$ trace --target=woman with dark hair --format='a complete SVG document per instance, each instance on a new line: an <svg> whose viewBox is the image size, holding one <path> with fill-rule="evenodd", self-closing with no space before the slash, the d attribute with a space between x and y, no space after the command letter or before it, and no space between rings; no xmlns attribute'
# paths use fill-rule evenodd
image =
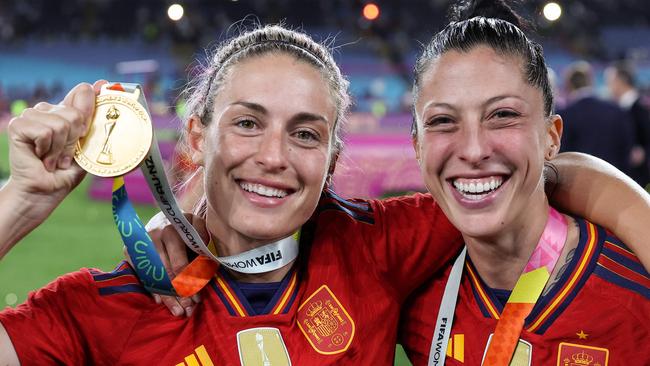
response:
<svg viewBox="0 0 650 366"><path fill-rule="evenodd" d="M417 62L415 73L414 144L427 187L452 223L461 231L466 249L452 266L412 298L403 318L402 341L415 365L467 364L472 365L572 365L650 364L650 276L621 240L603 228L579 217L559 213L548 201L544 189L545 164L556 156L559 149L563 123L561 117L553 113L553 100L541 46L530 40L519 28L519 18L503 0L471 2L457 9L460 17L434 36Z"/></svg>

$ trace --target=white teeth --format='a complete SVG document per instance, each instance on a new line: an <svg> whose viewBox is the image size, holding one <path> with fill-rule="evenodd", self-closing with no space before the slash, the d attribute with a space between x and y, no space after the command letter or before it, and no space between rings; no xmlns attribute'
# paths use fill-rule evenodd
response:
<svg viewBox="0 0 650 366"><path fill-rule="evenodd" d="M241 188L249 192L252 192L263 196L272 197L277 197L282 198L288 195L289 193L283 190L270 187L259 184L254 184L246 182L241 182L240 184Z"/></svg>
<svg viewBox="0 0 650 366"><path fill-rule="evenodd" d="M456 189L467 198L474 200L478 200L484 197L489 193L494 190L498 188L502 185L503 181L502 177L490 177L492 178L478 179L471 182L461 182L457 179L453 181L453 184Z"/></svg>

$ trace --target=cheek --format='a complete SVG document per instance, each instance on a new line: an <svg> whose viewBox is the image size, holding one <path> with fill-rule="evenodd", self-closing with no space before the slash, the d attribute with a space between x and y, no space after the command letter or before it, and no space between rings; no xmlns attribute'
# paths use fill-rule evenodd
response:
<svg viewBox="0 0 650 366"><path fill-rule="evenodd" d="M420 136L420 154L421 160L420 165L423 172L427 172L425 179L429 178L429 175L437 173L440 169L443 162L449 154L451 150L451 141L443 136L434 134L425 134Z"/></svg>
<svg viewBox="0 0 650 366"><path fill-rule="evenodd" d="M291 148L291 159L299 178L304 184L306 189L310 189L319 191L322 190L324 181L329 165L329 158L327 152L318 150L301 151L300 149Z"/></svg>

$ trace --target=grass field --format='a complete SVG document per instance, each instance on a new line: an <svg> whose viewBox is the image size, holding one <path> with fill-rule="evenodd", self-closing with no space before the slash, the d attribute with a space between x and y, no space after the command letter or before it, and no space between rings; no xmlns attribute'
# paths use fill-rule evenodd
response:
<svg viewBox="0 0 650 366"><path fill-rule="evenodd" d="M91 177L87 177L84 181L53 213L50 218L16 245L0 263L0 308L24 301L29 291L41 287L60 275L84 267L94 267L106 270L112 269L122 258L122 244L113 223L110 202L89 200L86 193ZM7 171L8 161L6 134L1 134L0 139L0 168ZM136 207L139 214L145 221L157 211L153 207Z"/></svg>
<svg viewBox="0 0 650 366"><path fill-rule="evenodd" d="M49 219L16 245L5 258L0 261L0 309L6 306L13 306L24 301L29 291L42 287L60 275L77 270L82 267L93 267L110 271L122 258L122 245L121 240L113 223L110 203L91 200L86 193L91 177L87 177L84 181L54 212ZM8 171L7 139L5 133L0 133L0 170ZM154 206L139 207L135 208L145 223L157 210ZM406 366L410 364L399 346L395 362L395 366Z"/></svg>

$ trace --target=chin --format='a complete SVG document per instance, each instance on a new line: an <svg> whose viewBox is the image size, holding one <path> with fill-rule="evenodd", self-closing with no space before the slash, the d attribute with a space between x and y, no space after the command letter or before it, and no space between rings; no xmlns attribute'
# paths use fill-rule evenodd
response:
<svg viewBox="0 0 650 366"><path fill-rule="evenodd" d="M480 238L481 237L491 237L503 230L504 226L500 224L505 221L493 213L483 213L485 214L465 215L453 215L450 219L454 225L462 234L464 236Z"/></svg>
<svg viewBox="0 0 650 366"><path fill-rule="evenodd" d="M253 225L248 225L240 226L238 231L248 237L257 240L269 240L278 239L292 234L293 232L291 229L285 226L280 228L272 223L266 224L256 224L264 221L260 220L253 220Z"/></svg>

